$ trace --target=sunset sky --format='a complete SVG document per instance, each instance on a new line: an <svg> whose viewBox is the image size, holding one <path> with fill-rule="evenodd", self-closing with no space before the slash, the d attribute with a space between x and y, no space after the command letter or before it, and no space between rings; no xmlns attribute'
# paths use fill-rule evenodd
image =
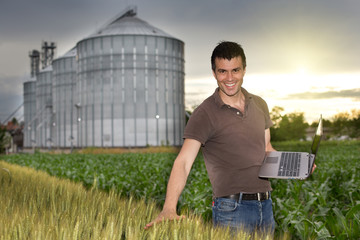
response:
<svg viewBox="0 0 360 240"><path fill-rule="evenodd" d="M218 42L222 40L236 41L244 47L247 58L247 72L244 79L244 86L248 91L261 96L267 101L270 109L275 106L281 106L288 112L304 112L308 122L317 120L320 114L325 118L330 118L337 113L360 108L360 35L359 27L360 19L360 1L354 0L223 0L184 0L180 1L170 0L78 0L74 1L66 0L59 1L51 0L2 0L0 10L0 122L6 119L23 101L23 82L29 80L30 68L29 51L35 49L40 50L42 41L52 41L57 43L57 57L62 55L76 45L77 42L86 37L131 4L137 5L139 18L185 42L185 69L186 103L188 107L199 104L215 90L216 83L211 73L210 62L211 52Z"/></svg>

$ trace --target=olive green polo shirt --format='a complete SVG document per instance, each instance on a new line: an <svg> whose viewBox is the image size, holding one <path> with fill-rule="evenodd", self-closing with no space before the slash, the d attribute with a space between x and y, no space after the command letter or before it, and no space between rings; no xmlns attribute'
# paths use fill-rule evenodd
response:
<svg viewBox="0 0 360 240"><path fill-rule="evenodd" d="M271 190L270 182L266 179L262 179L258 177L258 172L265 156L265 130L273 125L269 115L269 111L266 102L258 96L248 93L244 88L240 89L245 96L245 108L244 113L237 109L225 104L221 99L217 88L213 95L208 98L198 107L194 111L185 127L184 138L194 139L202 143L202 151L206 167L213 190L213 197L219 197L242 192L248 193L265 192Z"/></svg>

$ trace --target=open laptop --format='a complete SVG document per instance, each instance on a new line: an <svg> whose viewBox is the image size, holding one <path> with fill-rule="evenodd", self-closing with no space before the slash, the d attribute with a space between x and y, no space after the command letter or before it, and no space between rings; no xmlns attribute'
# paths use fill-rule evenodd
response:
<svg viewBox="0 0 360 240"><path fill-rule="evenodd" d="M317 152L323 133L322 118L320 114L320 119L313 140L311 148L309 153L303 152L283 152L279 151L271 152L267 152L267 153L259 172L259 177L264 178L294 179L305 179L311 175L312 170Z"/></svg>

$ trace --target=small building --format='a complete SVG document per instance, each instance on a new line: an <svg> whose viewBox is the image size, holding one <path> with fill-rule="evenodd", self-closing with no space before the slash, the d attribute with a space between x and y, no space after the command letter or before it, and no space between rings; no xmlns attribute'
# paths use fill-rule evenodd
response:
<svg viewBox="0 0 360 240"><path fill-rule="evenodd" d="M19 152L19 150L23 148L24 135L23 134L23 124L20 124L9 121L7 125L5 126L6 130L5 143L4 148L5 146L6 154Z"/></svg>

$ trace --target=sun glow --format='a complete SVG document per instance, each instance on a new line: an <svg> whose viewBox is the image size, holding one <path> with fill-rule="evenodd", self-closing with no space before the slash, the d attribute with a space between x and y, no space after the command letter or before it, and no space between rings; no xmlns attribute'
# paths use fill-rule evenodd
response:
<svg viewBox="0 0 360 240"><path fill-rule="evenodd" d="M343 96L335 97L313 99L308 97L301 98L295 96L298 94L304 94L320 93L345 91L353 89L359 89L360 72L350 74L315 74L303 65L292 73L284 74L251 74L245 75L243 86L250 92L260 96L266 100L270 109L275 106L283 106L286 112L305 112L305 117L308 121L317 120L320 113L322 113L324 118L328 118L339 112L354 109L358 109L360 97ZM200 79L186 79L186 85L185 98L187 106L194 106L199 104L214 92L214 90L217 86L216 81L211 75Z"/></svg>
<svg viewBox="0 0 360 240"><path fill-rule="evenodd" d="M297 69L296 74L302 76L309 74L308 73L308 69L304 66L301 66L297 67Z"/></svg>

